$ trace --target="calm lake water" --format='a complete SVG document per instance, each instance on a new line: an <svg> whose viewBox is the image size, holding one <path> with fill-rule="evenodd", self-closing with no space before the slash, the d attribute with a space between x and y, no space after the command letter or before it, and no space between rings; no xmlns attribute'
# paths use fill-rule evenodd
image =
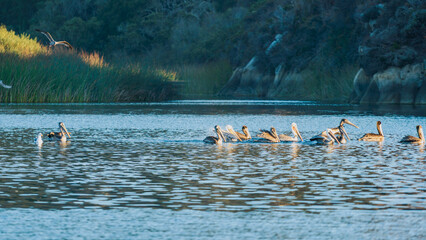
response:
<svg viewBox="0 0 426 240"><path fill-rule="evenodd" d="M424 145L400 144L399 140L406 135L417 136L415 127L420 124L426 127L426 107L399 106L371 107L280 101L178 101L166 103L140 104L0 104L0 239L52 239L111 238L116 239L145 238L178 239L182 238L249 239L268 238L345 239L426 239L426 194L425 175L426 149ZM239 132L242 125L247 125L253 136L261 129L275 127L279 133L290 133L290 123L296 122L302 135L306 140L329 127L336 127L342 118L346 118L360 127L345 127L352 140L346 144L330 146L315 146L307 142L287 144L227 143L220 146L203 144L202 140L213 133L213 125L232 125ZM59 121L64 122L72 137L66 144L45 141L41 147L34 144L34 137L40 132L44 134L56 129ZM378 119L382 122L386 139L383 143L355 141L366 132L375 132Z"/></svg>

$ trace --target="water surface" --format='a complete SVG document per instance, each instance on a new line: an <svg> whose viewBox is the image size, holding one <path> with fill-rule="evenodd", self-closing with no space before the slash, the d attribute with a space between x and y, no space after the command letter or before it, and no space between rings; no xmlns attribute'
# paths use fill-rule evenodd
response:
<svg viewBox="0 0 426 240"><path fill-rule="evenodd" d="M166 103L142 104L15 104L0 105L0 217L0 232L9 238L93 238L93 227L101 232L112 227L118 235L104 235L108 238L128 238L144 236L167 238L197 236L201 238L234 238L238 237L261 238L378 238L389 236L401 239L425 238L425 146L398 143L407 134L416 136L415 126L419 124L426 126L426 108L407 106L361 106L278 101L177 101ZM361 128L346 127L352 141L345 145L317 146L306 143L257 144L253 143L224 144L220 146L203 144L203 138L212 134L213 126L231 124L238 130L246 124L254 136L259 128L276 127L279 133L289 133L291 123L296 122L303 137L307 139L328 128L337 126L341 118L347 118ZM47 133L56 129L59 121L64 122L73 137L65 144L47 141L40 147L32 142L38 132ZM375 123L378 119L382 122L386 139L383 143L354 141L366 132L376 132ZM76 236L74 229L81 228L81 222L91 222L88 226ZM58 230L46 230L54 223L58 224ZM204 227L202 232L194 221ZM161 223L171 223L165 228Z"/></svg>

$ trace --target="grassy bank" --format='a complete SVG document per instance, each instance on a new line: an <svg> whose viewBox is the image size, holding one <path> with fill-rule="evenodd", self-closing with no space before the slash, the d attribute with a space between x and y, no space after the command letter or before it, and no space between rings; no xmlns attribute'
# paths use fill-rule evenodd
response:
<svg viewBox="0 0 426 240"><path fill-rule="evenodd" d="M31 39L26 35L17 35L12 31L8 31L5 26L0 26L0 78L4 83L14 86L10 89L0 89L0 102L32 103L47 102L118 102L129 101L133 102L148 101L160 101L175 98L177 92L175 91L173 74L163 70L140 64L126 65L114 65L106 63L99 54L71 51L58 47L54 49L49 49L40 45L35 39Z"/></svg>
<svg viewBox="0 0 426 240"><path fill-rule="evenodd" d="M277 93L277 97L285 99L324 101L343 102L347 101L353 89L353 78L358 70L359 68L355 65L348 65L333 70L323 67L320 63L309 67L297 73L291 73L286 77L290 80L291 84L288 84Z"/></svg>

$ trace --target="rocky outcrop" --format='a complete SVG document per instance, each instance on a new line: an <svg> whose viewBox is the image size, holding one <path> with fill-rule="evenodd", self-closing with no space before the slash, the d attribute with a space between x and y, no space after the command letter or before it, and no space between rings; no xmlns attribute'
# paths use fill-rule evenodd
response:
<svg viewBox="0 0 426 240"><path fill-rule="evenodd" d="M219 94L226 96L232 95L232 96L241 98L248 97L257 97L264 98L267 94L270 85L274 78L270 76L261 71L256 65L258 60L255 56L245 67L234 70L233 74L228 82Z"/></svg>
<svg viewBox="0 0 426 240"><path fill-rule="evenodd" d="M426 91L425 64L422 63L407 65L401 68L395 67L391 67L381 72L376 73L371 77L366 76L362 68L354 78L354 92L352 102L354 103L371 104L377 103L394 104L426 104Z"/></svg>

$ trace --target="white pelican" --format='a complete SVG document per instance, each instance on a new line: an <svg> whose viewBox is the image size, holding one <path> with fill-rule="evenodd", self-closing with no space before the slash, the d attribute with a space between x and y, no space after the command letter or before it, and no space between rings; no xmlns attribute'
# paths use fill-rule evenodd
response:
<svg viewBox="0 0 426 240"><path fill-rule="evenodd" d="M47 37L49 41L49 45L50 47L58 45L62 45L72 50L73 48L68 42L64 41L55 41L52 36L51 36L49 32L43 31L38 29L34 29L37 31L41 33Z"/></svg>
<svg viewBox="0 0 426 240"><path fill-rule="evenodd" d="M377 126L378 134L374 133L368 133L364 135L360 138L357 140L362 141L383 141L384 139L384 135L382 129L381 121L377 121Z"/></svg>
<svg viewBox="0 0 426 240"><path fill-rule="evenodd" d="M296 123L292 123L291 125L291 129L293 134L293 136L289 136L284 134L280 134L279 137L280 141L287 142L295 142L299 141L298 137L299 139L300 137L300 141L303 141L303 139L297 127Z"/></svg>
<svg viewBox="0 0 426 240"><path fill-rule="evenodd" d="M42 145L43 143L43 139L42 141L43 134L41 133L40 132L34 140L34 142L38 145Z"/></svg>
<svg viewBox="0 0 426 240"><path fill-rule="evenodd" d="M203 141L206 143L213 144L222 144L222 142L226 142L226 140L221 130L220 126L216 125L215 128L216 134L217 132L217 137L211 136L206 137Z"/></svg>
<svg viewBox="0 0 426 240"><path fill-rule="evenodd" d="M2 80L0 80L0 86L4 87L5 88L10 89L12 86L4 84Z"/></svg>
<svg viewBox="0 0 426 240"><path fill-rule="evenodd" d="M47 135L49 140L55 140L66 141L66 135L68 135L68 137L71 137L69 132L67 130L63 122L59 122L59 132L51 132Z"/></svg>
<svg viewBox="0 0 426 240"><path fill-rule="evenodd" d="M326 133L328 134L322 137L319 135L318 135L312 140L311 138L311 141L316 141L316 144L321 145L331 145L335 142L338 142L336 143L340 144L339 140L337 139L332 130L333 129L328 129L324 132L328 132Z"/></svg>
<svg viewBox="0 0 426 240"><path fill-rule="evenodd" d="M406 136L399 142L408 143L418 143L423 144L425 143L425 139L421 124L420 126L419 124L417 127L416 125L417 132L419 137L418 138L413 136Z"/></svg>
<svg viewBox="0 0 426 240"><path fill-rule="evenodd" d="M262 138L256 141L260 142L271 142L276 143L280 142L280 139L277 133L275 128L273 127L271 127L270 131L260 129L261 133L256 136Z"/></svg>

